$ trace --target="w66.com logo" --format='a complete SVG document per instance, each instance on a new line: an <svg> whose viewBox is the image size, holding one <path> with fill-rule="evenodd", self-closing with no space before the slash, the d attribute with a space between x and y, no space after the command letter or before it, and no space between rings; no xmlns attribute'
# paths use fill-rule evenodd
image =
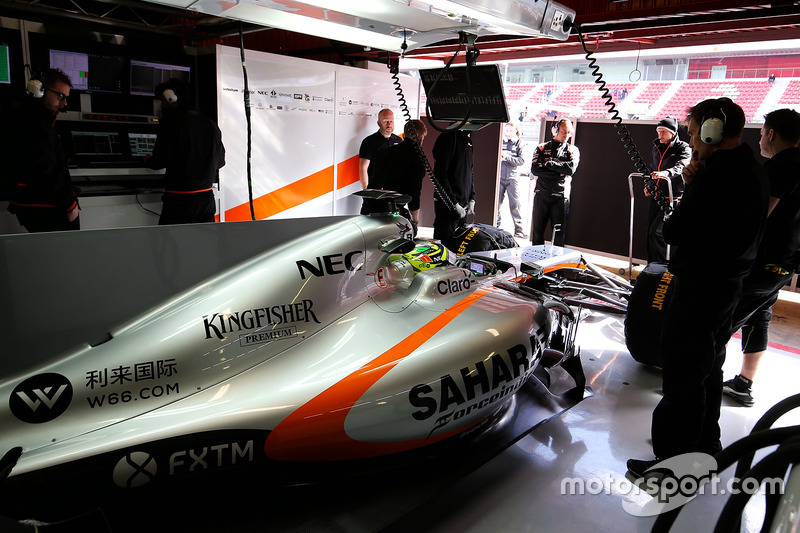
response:
<svg viewBox="0 0 800 533"><path fill-rule="evenodd" d="M622 504L625 511L634 516L655 516L675 509L687 503L700 494L733 495L741 493L752 494L758 493L762 485L768 494L782 494L784 487L782 478L766 478L761 482L751 478L740 480L732 478L724 482L717 476L718 466L716 461L711 455L700 453L689 453L673 457L655 464L644 473L644 477L633 482L608 475L606 479L596 478L566 478L561 481L561 495L580 494L612 494L624 496Z"/></svg>

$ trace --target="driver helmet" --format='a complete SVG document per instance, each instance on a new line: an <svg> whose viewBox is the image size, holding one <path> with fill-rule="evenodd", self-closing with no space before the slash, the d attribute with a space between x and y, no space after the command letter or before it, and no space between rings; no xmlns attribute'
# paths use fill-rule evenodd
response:
<svg viewBox="0 0 800 533"><path fill-rule="evenodd" d="M426 271L444 265L448 263L447 250L444 246L434 243L430 243L418 246L413 250L401 256L410 263L415 272Z"/></svg>

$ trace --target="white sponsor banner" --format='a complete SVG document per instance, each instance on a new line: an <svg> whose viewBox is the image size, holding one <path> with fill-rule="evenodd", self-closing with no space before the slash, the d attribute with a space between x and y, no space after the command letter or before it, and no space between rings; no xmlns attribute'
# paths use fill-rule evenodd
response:
<svg viewBox="0 0 800 533"><path fill-rule="evenodd" d="M251 183L256 219L319 216L357 213L361 204L360 199L349 196L359 189L357 155L362 139L377 130L377 115L381 108L391 108L395 114L395 134L402 132L405 117L390 73L343 66L247 50L245 54L250 100L251 122ZM250 220L247 170L247 126L244 108L244 79L239 48L217 46L217 70L218 120L226 150L226 164L220 172L221 206L222 220ZM419 118L420 80L407 76L399 76L411 118Z"/></svg>

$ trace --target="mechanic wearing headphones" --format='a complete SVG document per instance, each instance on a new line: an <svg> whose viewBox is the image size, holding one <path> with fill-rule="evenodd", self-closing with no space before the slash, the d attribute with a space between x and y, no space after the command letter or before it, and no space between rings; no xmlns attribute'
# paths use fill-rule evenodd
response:
<svg viewBox="0 0 800 533"><path fill-rule="evenodd" d="M213 184L217 179L218 171L225 163L225 151L218 126L198 111L189 107L189 91L185 83L173 78L156 87L156 94L161 101L162 118L152 156L145 157L145 165L152 169L165 169L165 192L162 198L163 206L158 225L210 222L214 222L216 208L213 193Z"/></svg>
<svg viewBox="0 0 800 533"><path fill-rule="evenodd" d="M580 152L577 147L567 142L574 132L573 124L569 119L563 118L554 120L552 128L553 139L538 146L534 151L531 173L537 176L533 203L531 240L533 245L544 244L544 233L549 219L552 224L553 231L552 244L564 247L565 238L566 220L568 216L571 178L579 166Z"/></svg>
<svg viewBox="0 0 800 533"><path fill-rule="evenodd" d="M682 171L686 187L681 201L664 224L664 237L673 250L669 265L672 274L673 294L665 314L661 340L663 358L662 379L663 396L652 415L652 445L656 460L629 459L627 469L636 477L643 477L645 472L660 461L689 452L713 454L721 450L719 419L723 384L722 373L726 345L732 333L732 315L741 295L743 281L753 265L766 222L769 188L766 175L748 145L740 143L746 116L741 108L728 98L703 100L691 109L687 118L693 161Z"/></svg>
<svg viewBox="0 0 800 533"><path fill-rule="evenodd" d="M664 196L668 197L669 189L665 186L658 182L662 179L671 181L673 198L669 198L670 201L680 197L684 189L682 170L691 161L691 149L688 144L678 138L678 123L676 119L668 116L658 122L656 129L658 138L653 141L651 178L655 179ZM664 214L656 199L651 197L648 202L647 249L647 262L667 262L667 246L663 237ZM645 195L650 196L649 192L645 189Z"/></svg>
<svg viewBox="0 0 800 533"><path fill-rule="evenodd" d="M74 230L80 229L78 201L73 189L61 140L54 128L56 118L67 104L72 84L70 78L59 69L48 69L33 75L26 88L27 94L22 102L12 104L4 115L0 129L3 162L10 166L3 173L3 189L9 200L9 211L15 214L20 224L30 232Z"/></svg>

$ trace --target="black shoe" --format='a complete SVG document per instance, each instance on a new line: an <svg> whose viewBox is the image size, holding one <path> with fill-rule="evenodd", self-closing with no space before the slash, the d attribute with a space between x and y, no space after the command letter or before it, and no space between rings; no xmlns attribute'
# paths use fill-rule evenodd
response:
<svg viewBox="0 0 800 533"><path fill-rule="evenodd" d="M636 478L644 478L649 476L648 470L660 462L660 459L647 460L629 459L626 464L628 471Z"/></svg>
<svg viewBox="0 0 800 533"><path fill-rule="evenodd" d="M754 406L754 400L751 393L750 385L752 381L748 384L743 377L737 374L734 378L723 383L723 394L731 398L746 407Z"/></svg>

